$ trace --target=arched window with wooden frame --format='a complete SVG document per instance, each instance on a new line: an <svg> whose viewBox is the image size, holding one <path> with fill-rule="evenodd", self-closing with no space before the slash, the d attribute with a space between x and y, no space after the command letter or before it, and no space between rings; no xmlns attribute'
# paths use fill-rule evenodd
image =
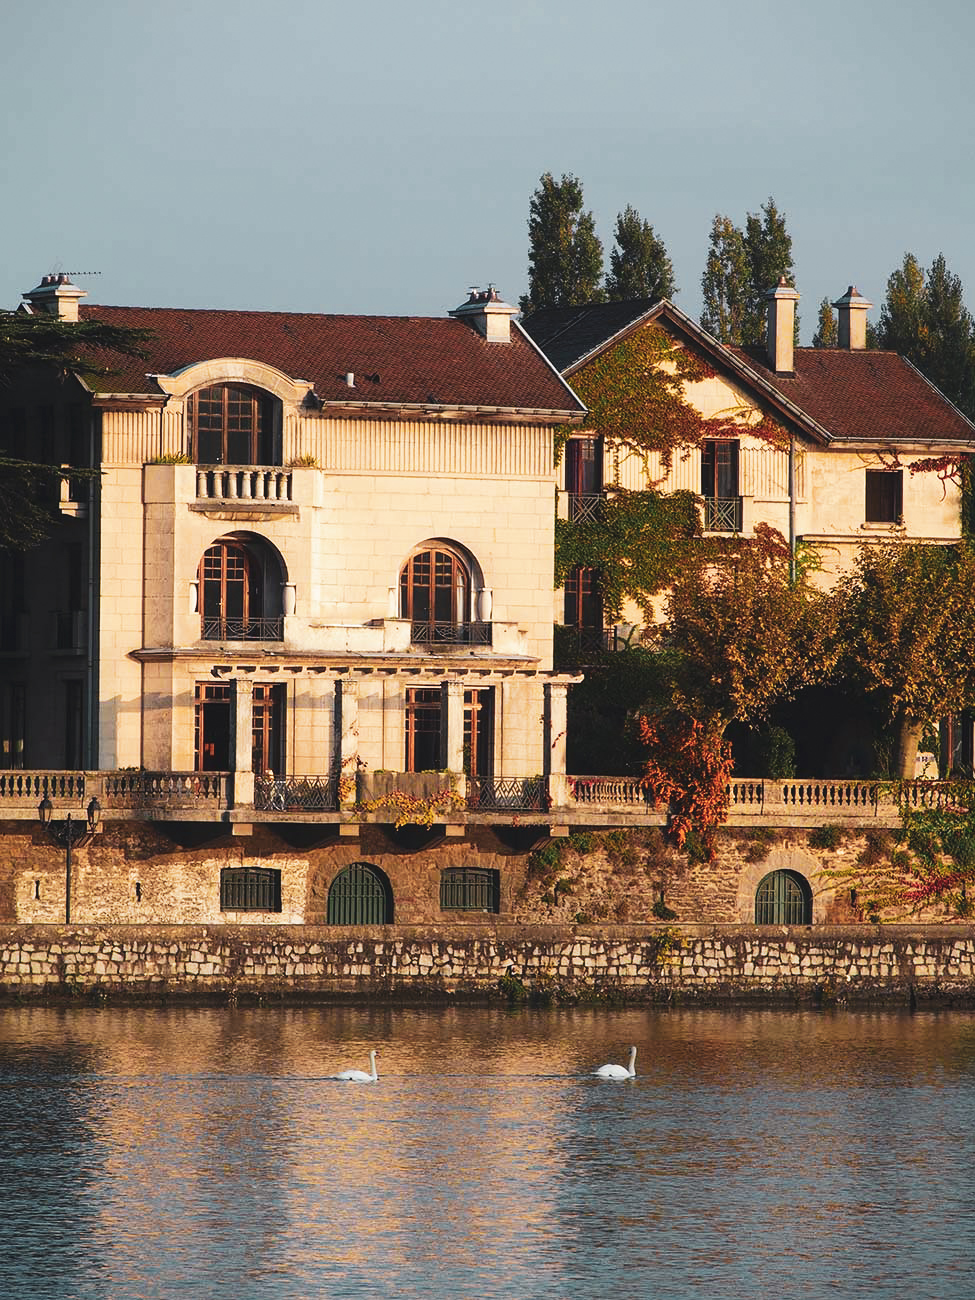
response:
<svg viewBox="0 0 975 1300"><path fill-rule="evenodd" d="M414 644L490 644L490 623L475 623L472 618L472 575L470 563L458 552L444 546L428 544L416 550L400 572L400 615L411 621L411 639Z"/></svg>
<svg viewBox="0 0 975 1300"><path fill-rule="evenodd" d="M276 463L274 448L275 401L271 396L259 389L244 385L220 384L201 388L190 394L187 400L187 422L193 459L198 465L270 465Z"/></svg>
<svg viewBox="0 0 975 1300"><path fill-rule="evenodd" d="M218 540L207 549L201 561L198 574L200 611L202 616L201 639L208 640L272 641L283 639L280 573L275 574L270 558L255 545L240 537L226 537Z"/></svg>

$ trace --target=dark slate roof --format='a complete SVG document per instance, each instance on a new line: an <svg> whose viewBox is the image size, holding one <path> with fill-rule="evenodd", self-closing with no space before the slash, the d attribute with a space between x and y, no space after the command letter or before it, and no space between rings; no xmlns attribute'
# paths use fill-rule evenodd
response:
<svg viewBox="0 0 975 1300"><path fill-rule="evenodd" d="M144 359L111 359L112 373L87 383L100 393L156 394L160 391L149 375L170 375L192 364L218 358L243 358L272 365L293 379L307 380L321 401L456 407L500 408L576 415L585 408L516 324L512 327L511 344L489 343L469 324L453 318L387 317L81 305L81 318L152 331ZM344 378L349 371L356 375L356 387L350 390Z"/></svg>
<svg viewBox="0 0 975 1300"><path fill-rule="evenodd" d="M896 353L883 351L796 348L794 358L794 377L777 374L768 367L765 351L755 348L727 348L763 380L823 428L832 438L862 441L975 441L975 426L911 364Z"/></svg>
<svg viewBox="0 0 975 1300"><path fill-rule="evenodd" d="M590 353L601 350L620 334L630 329L651 311L655 303L648 298L630 301L538 309L522 321L522 326L558 369L564 374Z"/></svg>

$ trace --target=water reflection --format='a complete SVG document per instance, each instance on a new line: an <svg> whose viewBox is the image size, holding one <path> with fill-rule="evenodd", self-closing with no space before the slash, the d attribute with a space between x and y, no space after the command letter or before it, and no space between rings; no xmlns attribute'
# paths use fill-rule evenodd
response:
<svg viewBox="0 0 975 1300"><path fill-rule="evenodd" d="M592 1297L623 1290L633 1295L787 1297L843 1296L960 1298L975 1295L975 1273L968 1242L975 1219L971 1183L975 1017L968 1013L921 1015L777 1012L405 1009L343 1008L225 1010L12 1010L0 1012L4 1214L0 1220L0 1294L141 1300L145 1297L450 1296ZM336 1083L327 1076L366 1055L380 1049L380 1083L366 1087ZM639 1046L637 1079L607 1085L589 1074L602 1060L623 1059L631 1041Z"/></svg>

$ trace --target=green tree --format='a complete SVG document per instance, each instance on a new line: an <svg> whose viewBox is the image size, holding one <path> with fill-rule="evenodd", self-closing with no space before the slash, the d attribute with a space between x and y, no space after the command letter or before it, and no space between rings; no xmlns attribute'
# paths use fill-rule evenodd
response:
<svg viewBox="0 0 975 1300"><path fill-rule="evenodd" d="M824 297L820 304L817 329L812 340L812 347L823 349L835 348L838 343L838 328L836 318L830 300Z"/></svg>
<svg viewBox="0 0 975 1300"><path fill-rule="evenodd" d="M664 298L673 299L677 291L672 264L662 240L657 237L650 223L643 220L634 208L629 205L618 215L615 233L615 245L610 256L610 269L606 277L605 288L607 298L612 301L646 298L656 301Z"/></svg>
<svg viewBox="0 0 975 1300"><path fill-rule="evenodd" d="M713 220L706 268L702 278L703 310L701 324L722 343L738 345L742 342L742 329L746 311L750 284L750 267L743 234L726 215L717 214Z"/></svg>
<svg viewBox="0 0 975 1300"><path fill-rule="evenodd" d="M747 214L744 241L749 270L749 286L742 329L742 343L757 346L764 344L766 332L766 293L784 277L789 287L795 287L791 237L787 232L785 215L778 211L774 199L770 196L758 214ZM796 334L798 330L798 316L796 322Z"/></svg>
<svg viewBox="0 0 975 1300"><path fill-rule="evenodd" d="M581 182L571 174L565 174L557 182L549 171L542 175L530 202L529 231L529 291L519 299L521 311L526 314L543 307L568 306L605 299L600 284L603 266L603 248L596 234L592 213L583 211L583 191Z"/></svg>
<svg viewBox="0 0 975 1300"><path fill-rule="evenodd" d="M41 368L57 374L73 373L85 378L110 373L112 362L121 355L142 356L147 333L93 321L65 322L50 316L0 312L0 389L11 384L18 375ZM8 428L4 426L0 412L0 551L29 549L49 533L53 515L49 502L57 499L60 480L65 477L84 480L98 471L76 468L66 471L59 466L30 461L14 453Z"/></svg>
<svg viewBox="0 0 975 1300"><path fill-rule="evenodd" d="M901 267L888 278L886 298L881 310L877 333L880 346L898 352L910 361L953 402L970 417L975 415L975 322L964 304L960 278L950 272L943 254L939 253L926 274L912 254L906 253Z"/></svg>
<svg viewBox="0 0 975 1300"><path fill-rule="evenodd" d="M862 547L855 570L839 588L840 608L841 671L881 705L896 732L899 776L913 778L918 743L925 725L975 704L975 658L970 651L975 639L975 552L967 542L952 546L874 544Z"/></svg>
<svg viewBox="0 0 975 1300"><path fill-rule="evenodd" d="M773 198L769 198L757 214L748 214L743 232L726 216L718 214L713 220L708 257L702 281L704 304L701 324L725 344L762 346L766 332L766 294L784 275L788 284L794 287L792 251L784 214L779 212Z"/></svg>
<svg viewBox="0 0 975 1300"><path fill-rule="evenodd" d="M792 698L801 688L824 680L836 659L834 601L802 584L790 584L784 556L771 561L757 546L743 546L720 562L690 570L676 582L667 599L667 619L661 643L671 657L673 677L669 703L682 713L701 722L708 731L720 736L733 720L752 725L766 721L772 705Z"/></svg>

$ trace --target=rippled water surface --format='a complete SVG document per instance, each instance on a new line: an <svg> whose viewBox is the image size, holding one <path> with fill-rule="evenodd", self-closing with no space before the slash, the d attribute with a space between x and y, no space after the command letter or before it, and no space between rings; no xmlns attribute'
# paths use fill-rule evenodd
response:
<svg viewBox="0 0 975 1300"><path fill-rule="evenodd" d="M975 1293L975 1015L836 1012L272 1009L0 1010L0 1296L104 1300L330 1297L737 1297L971 1300ZM639 1046L635 1080L604 1084L589 1073L605 1060L625 1061L629 1043ZM380 1050L376 1085L341 1084L326 1076L350 1065L365 1068L370 1047Z"/></svg>

